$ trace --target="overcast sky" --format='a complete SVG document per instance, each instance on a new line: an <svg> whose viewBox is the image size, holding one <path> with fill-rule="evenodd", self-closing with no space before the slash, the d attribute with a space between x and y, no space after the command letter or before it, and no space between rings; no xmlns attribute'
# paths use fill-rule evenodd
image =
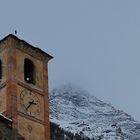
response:
<svg viewBox="0 0 140 140"><path fill-rule="evenodd" d="M15 28L16 29L20 38L25 40L35 46L40 48L54 56L54 59L49 62L49 79L50 89L66 83L73 83L78 85L102 100L111 104L118 108L123 110L133 116L136 120L140 121L140 113L139 109L140 105L140 0L71 0L26 0L22 1L16 0L0 0L0 38L2 38L10 33L14 33Z"/></svg>

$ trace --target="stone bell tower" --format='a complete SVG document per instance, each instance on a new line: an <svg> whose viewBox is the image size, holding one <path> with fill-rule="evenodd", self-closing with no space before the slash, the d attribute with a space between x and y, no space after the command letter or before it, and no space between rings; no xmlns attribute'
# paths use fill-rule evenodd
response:
<svg viewBox="0 0 140 140"><path fill-rule="evenodd" d="M18 133L23 136L27 140L50 140L49 114L48 95L48 61L53 58L53 57L46 53L41 50L41 49L34 47L26 42L11 34L0 40L0 113L1 113L12 120L12 127L17 129Z"/></svg>

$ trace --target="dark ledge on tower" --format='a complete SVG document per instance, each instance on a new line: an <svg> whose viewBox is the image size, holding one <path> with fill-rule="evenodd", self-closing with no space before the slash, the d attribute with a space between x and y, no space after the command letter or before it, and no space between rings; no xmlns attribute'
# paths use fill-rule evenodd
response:
<svg viewBox="0 0 140 140"><path fill-rule="evenodd" d="M12 126L12 120L0 113L0 121L1 121L6 124L10 126Z"/></svg>

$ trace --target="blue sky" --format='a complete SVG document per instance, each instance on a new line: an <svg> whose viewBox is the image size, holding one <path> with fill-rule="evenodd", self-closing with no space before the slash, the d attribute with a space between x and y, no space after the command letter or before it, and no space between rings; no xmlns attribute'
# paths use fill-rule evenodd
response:
<svg viewBox="0 0 140 140"><path fill-rule="evenodd" d="M140 121L140 114L139 110L140 102L140 39L140 1L138 0L133 1L131 0L81 0L72 0L68 1L64 0L47 0L33 1L35 0L26 1L12 0L14 1L5 0L1 0L0 9L0 38L2 38L10 33L13 33L16 28L19 37L53 55L54 59L49 64L49 81L50 89L66 83L73 83L78 85L92 94L104 101L112 104L116 107L123 110L133 116L136 120Z"/></svg>

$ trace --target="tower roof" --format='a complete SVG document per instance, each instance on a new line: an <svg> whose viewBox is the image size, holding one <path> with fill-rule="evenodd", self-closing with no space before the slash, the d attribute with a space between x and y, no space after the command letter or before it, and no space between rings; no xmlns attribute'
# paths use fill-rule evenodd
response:
<svg viewBox="0 0 140 140"><path fill-rule="evenodd" d="M1 120L8 123L12 123L12 120L5 116L1 113L0 114L0 120Z"/></svg>
<svg viewBox="0 0 140 140"><path fill-rule="evenodd" d="M13 40L14 40L18 43L15 43L18 45L14 46L19 49L21 49L26 48L27 50L27 52L32 52L32 54L36 54L34 55L38 54L44 58L44 59L47 58L49 60L53 58L53 57L39 48L37 47L35 47L27 42L23 40L12 34L10 34L8 35L2 39L0 41L0 45L4 42L10 39Z"/></svg>

